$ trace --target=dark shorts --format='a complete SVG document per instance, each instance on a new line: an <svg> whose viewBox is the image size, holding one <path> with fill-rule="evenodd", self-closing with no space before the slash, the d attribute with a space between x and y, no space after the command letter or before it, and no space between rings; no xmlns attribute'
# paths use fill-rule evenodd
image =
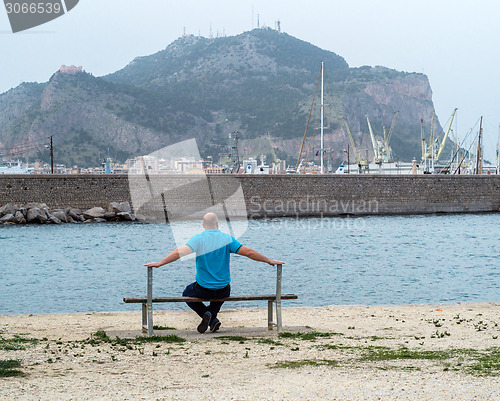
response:
<svg viewBox="0 0 500 401"><path fill-rule="evenodd" d="M194 282L186 287L182 295L184 296L195 297L205 299L216 299L225 298L230 296L230 287L229 283L226 287L219 289L210 289L203 287L196 282Z"/></svg>

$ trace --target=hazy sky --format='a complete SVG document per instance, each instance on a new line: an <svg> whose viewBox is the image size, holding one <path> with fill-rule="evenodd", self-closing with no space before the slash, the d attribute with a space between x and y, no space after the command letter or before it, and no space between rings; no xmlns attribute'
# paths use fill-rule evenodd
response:
<svg viewBox="0 0 500 401"><path fill-rule="evenodd" d="M164 48L184 32L209 36L211 27L213 34L236 35L257 26L257 15L261 25L274 27L276 20L280 19L282 31L344 57L350 66L381 65L403 71L425 73L430 79L435 106L442 125L446 123L454 108L458 107L456 128L460 139L474 126L480 116L484 116L485 155L493 161L499 132L500 108L500 2L489 0L442 0L438 1L422 0L342 0L275 1L247 0L80 0L79 4L66 15L28 31L12 34L6 12L0 3L0 94L25 81L45 82L62 65L82 65L86 71L98 76L113 72L123 67L135 57L154 53Z"/></svg>

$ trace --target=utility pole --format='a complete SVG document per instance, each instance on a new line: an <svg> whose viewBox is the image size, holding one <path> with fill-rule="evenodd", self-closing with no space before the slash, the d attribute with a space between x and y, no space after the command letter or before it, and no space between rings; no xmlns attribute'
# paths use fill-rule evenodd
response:
<svg viewBox="0 0 500 401"><path fill-rule="evenodd" d="M350 174L350 151L349 142L347 145L347 155L348 161L347 159L348 165L348 174Z"/></svg>
<svg viewBox="0 0 500 401"><path fill-rule="evenodd" d="M54 161L53 152L53 139L51 135L50 138L50 148L51 166L51 174L54 174L54 166L53 159Z"/></svg>

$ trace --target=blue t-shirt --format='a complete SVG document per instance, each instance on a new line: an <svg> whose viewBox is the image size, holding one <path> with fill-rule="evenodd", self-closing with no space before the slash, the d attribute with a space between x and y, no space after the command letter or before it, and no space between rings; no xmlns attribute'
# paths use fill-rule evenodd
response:
<svg viewBox="0 0 500 401"><path fill-rule="evenodd" d="M226 287L230 282L230 253L237 253L242 246L237 240L230 235L222 232L217 229L208 229L194 236L186 243L196 254L196 282L204 288L213 289L220 289Z"/></svg>

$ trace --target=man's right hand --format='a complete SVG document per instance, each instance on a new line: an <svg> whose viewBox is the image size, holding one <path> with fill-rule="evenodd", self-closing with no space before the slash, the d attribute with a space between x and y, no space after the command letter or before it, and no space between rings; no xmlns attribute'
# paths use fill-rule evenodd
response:
<svg viewBox="0 0 500 401"><path fill-rule="evenodd" d="M149 263L143 265L145 266L148 267L153 267L157 268L161 266L158 262L153 262Z"/></svg>

